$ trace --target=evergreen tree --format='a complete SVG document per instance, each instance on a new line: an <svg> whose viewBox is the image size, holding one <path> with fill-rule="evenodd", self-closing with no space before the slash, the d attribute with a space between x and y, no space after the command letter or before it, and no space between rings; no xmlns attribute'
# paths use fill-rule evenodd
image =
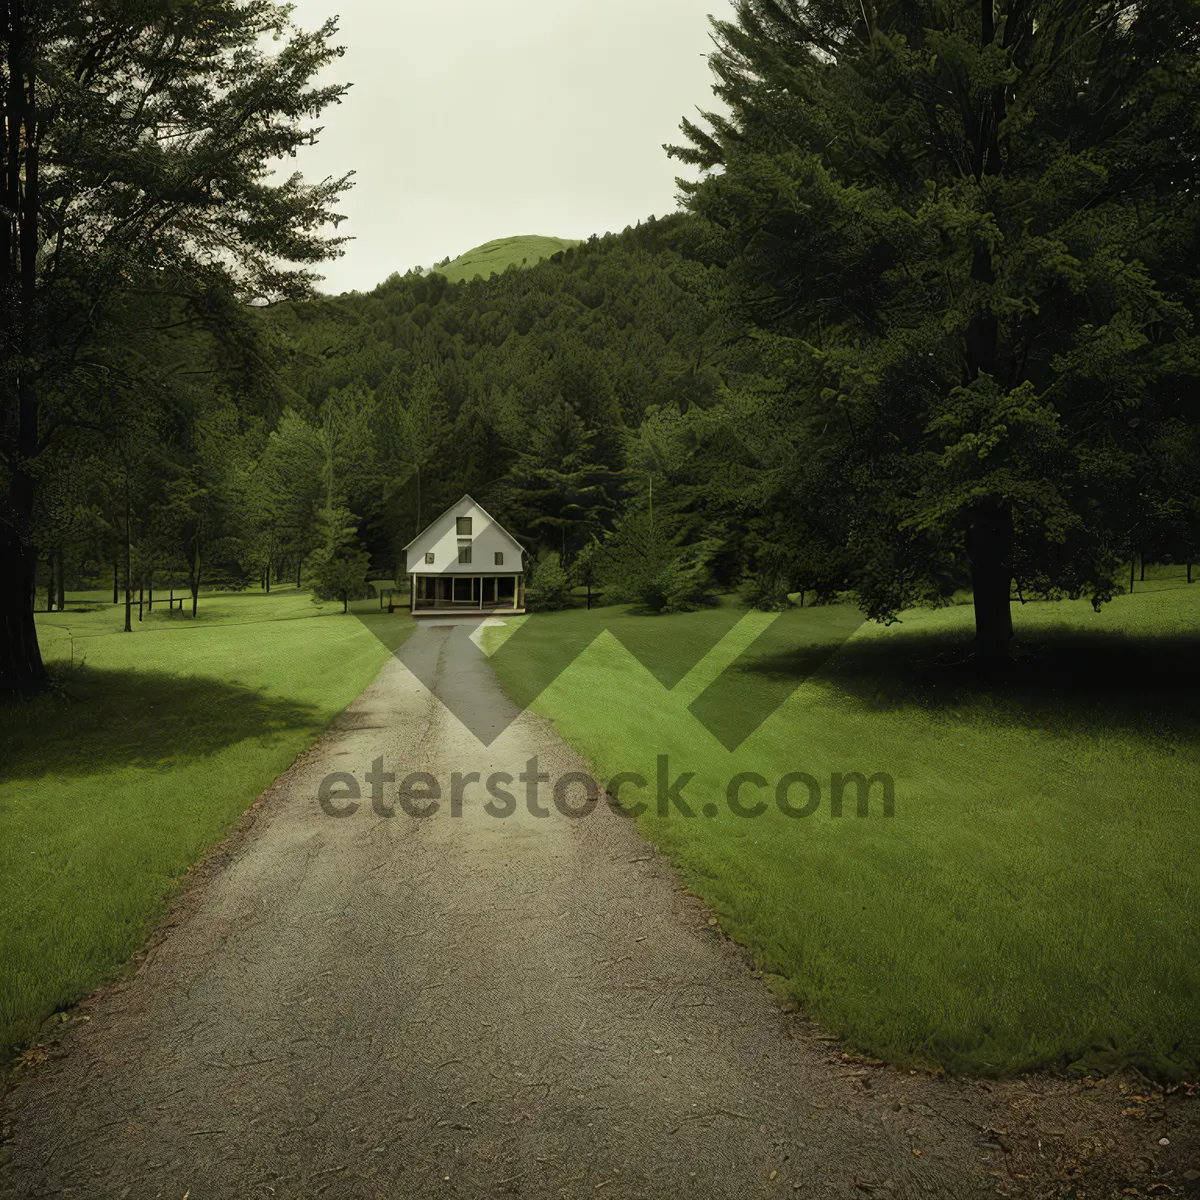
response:
<svg viewBox="0 0 1200 1200"><path fill-rule="evenodd" d="M544 550L536 559L529 583L526 588L525 601L527 608L533 611L556 611L566 608L570 603L570 578L563 566L558 551Z"/></svg>
<svg viewBox="0 0 1200 1200"><path fill-rule="evenodd" d="M632 509L622 516L605 539L601 577L607 600L616 603L634 603L654 613L690 611L710 602L714 589L709 563L717 545L713 540L692 541L685 539L677 523L662 515L653 519L647 511Z"/></svg>
<svg viewBox="0 0 1200 1200"><path fill-rule="evenodd" d="M1010 592L1014 579L1025 595L1110 597L1136 540L1135 514L1161 532L1165 510L1136 504L1157 432L1174 423L1196 429L1199 347L1194 326L1197 272L1200 7L1191 0L881 0L738 0L736 22L714 21L719 47L712 59L731 117L708 116L712 133L683 122L691 146L666 148L676 157L714 171L695 184L679 180L689 207L709 223L705 255L728 266L733 315L761 347L776 391L760 398L761 421L786 435L795 470L778 469L776 493L802 498L809 527L850 558L853 588L868 614L881 620L921 598L943 598L967 576L975 597L977 658L1003 660L1011 635Z"/></svg>
<svg viewBox="0 0 1200 1200"><path fill-rule="evenodd" d="M313 563L311 583L315 601L342 600L344 612L348 612L348 600L364 598L373 594L373 588L366 582L370 563L369 556L357 539L357 528L352 514L346 508L338 507L321 511L318 521L320 548Z"/></svg>
<svg viewBox="0 0 1200 1200"><path fill-rule="evenodd" d="M399 492L410 479L415 486L413 510L414 520L411 537L417 535L424 527L432 510L428 495L423 494L422 473L438 461L449 431L446 409L436 374L429 364L423 364L414 376L406 398L395 404L391 416L398 440L397 458L401 471L393 480L391 486L393 493ZM426 475L424 491L428 492L428 479Z"/></svg>
<svg viewBox="0 0 1200 1200"><path fill-rule="evenodd" d="M506 512L524 532L556 550L562 563L567 564L573 552L613 508L608 490L616 484L615 472L595 455L595 433L587 428L572 407L559 397L539 408L522 444L515 448L515 459L509 471Z"/></svg>

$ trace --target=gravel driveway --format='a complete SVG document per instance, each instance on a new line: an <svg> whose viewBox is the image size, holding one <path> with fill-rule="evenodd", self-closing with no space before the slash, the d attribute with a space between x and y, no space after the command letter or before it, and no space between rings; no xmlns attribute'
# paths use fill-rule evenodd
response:
<svg viewBox="0 0 1200 1200"><path fill-rule="evenodd" d="M600 805L587 819L483 812L481 786L468 787L460 816L449 811L451 773L521 773L533 757L552 780L582 765L545 720L525 712L486 748L394 657L329 732L262 796L237 833L192 876L133 976L81 1005L43 1064L22 1070L7 1093L0 1194L207 1200L219 1197L840 1197L1113 1196L1163 1180L1184 1195L1200 1154L1195 1101L1148 1091L1141 1119L1119 1115L1135 1103L1118 1079L1090 1086L1045 1078L996 1084L942 1080L848 1060L804 1018L787 1012L628 821ZM509 706L465 624L419 627L405 651L439 694L502 716ZM334 771L364 776L377 758L391 773L430 772L445 790L439 811L425 818L375 812L365 782L357 811L330 817L317 801L321 780Z"/></svg>

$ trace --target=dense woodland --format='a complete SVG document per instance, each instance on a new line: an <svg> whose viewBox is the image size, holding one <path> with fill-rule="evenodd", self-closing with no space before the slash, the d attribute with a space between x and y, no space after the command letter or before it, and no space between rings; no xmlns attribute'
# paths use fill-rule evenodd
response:
<svg viewBox="0 0 1200 1200"><path fill-rule="evenodd" d="M468 491L520 535L531 550L568 568L583 549L650 501L657 483L655 527L664 546L707 538L709 521L679 460L684 415L711 410L738 376L735 351L725 345L711 296L715 272L683 256L691 219L679 216L597 239L530 268L511 268L502 276L461 285L415 271L393 276L370 293L246 308L238 317L246 381L232 378L230 345L201 336L185 321L173 334L171 384L106 458L91 430L62 442L63 485L40 492L41 604L55 603L59 589L85 575L113 579L116 596L169 579L189 588L300 582L341 598L365 594L367 581L403 577L402 547L436 514ZM734 584L735 555L730 544L722 580Z"/></svg>
<svg viewBox="0 0 1200 1200"><path fill-rule="evenodd" d="M364 294L320 297L313 268L343 246L325 233L348 181L267 183L264 164L306 140L308 121L346 90L308 83L336 55L333 26L301 34L269 0L39 6L3 4L7 242L0 281L0 677L7 692L36 690L44 681L31 609L63 605L65 589L104 584L133 611L142 588L200 587L297 582L344 604L402 569L401 547L431 518L468 490L531 548L533 605L560 606L577 583L655 611L692 607L722 589L764 607L849 597L876 619L973 589L979 657L1004 657L1011 635L1010 598L1089 596L1098 606L1127 584L1134 560L1189 563L1200 556L1197 141L1200 137L1200 10L1194 0L880 0L740 0L733 21L714 21L716 88L732 114L682 126L688 145L666 151L705 170L700 183L680 182L684 211L470 284L409 271ZM256 47L276 27L287 47L274 58Z"/></svg>

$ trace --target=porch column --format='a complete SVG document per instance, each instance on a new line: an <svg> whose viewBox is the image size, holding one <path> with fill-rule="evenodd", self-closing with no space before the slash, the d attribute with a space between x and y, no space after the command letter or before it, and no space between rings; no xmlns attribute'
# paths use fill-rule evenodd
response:
<svg viewBox="0 0 1200 1200"><path fill-rule="evenodd" d="M484 581L482 576L478 577L479 601L478 607L481 611L483 607L483 587Z"/></svg>
<svg viewBox="0 0 1200 1200"><path fill-rule="evenodd" d="M512 606L515 611L518 607L519 576L514 575L513 579L514 583L514 597Z"/></svg>
<svg viewBox="0 0 1200 1200"><path fill-rule="evenodd" d="M416 577L415 573L410 575L410 615L415 612L416 590Z"/></svg>

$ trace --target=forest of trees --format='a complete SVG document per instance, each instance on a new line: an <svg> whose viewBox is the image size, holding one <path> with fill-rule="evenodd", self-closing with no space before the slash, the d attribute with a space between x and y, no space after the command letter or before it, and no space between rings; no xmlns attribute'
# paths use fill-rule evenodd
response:
<svg viewBox="0 0 1200 1200"><path fill-rule="evenodd" d="M769 609L795 595L851 598L877 619L972 588L980 659L1004 657L1011 634L1010 596L1111 598L1134 560L1189 563L1200 555L1196 153L1200 127L1200 10L1192 0L853 0L740 0L733 21L715 21L717 89L731 115L682 125L689 144L668 152L706 169L699 183L680 182L686 211L588 241L535 266L464 284L410 270L361 295L317 296L311 267L338 251L342 239L320 235L348 181L268 183L265 163L306 140L305 123L346 89L309 83L337 54L332 29L289 33L277 58L257 46L284 18L269 0L93 5L50 0L35 7L4 2L4 190L8 240L0 277L0 691L35 692L45 681L31 609L63 604L64 590L104 582L132 613L137 589L170 579L197 596L202 585L301 583L343 604L397 571L403 544L466 491L520 536L536 562L532 593L552 607L576 581L661 610L689 606L722 589Z"/></svg>

